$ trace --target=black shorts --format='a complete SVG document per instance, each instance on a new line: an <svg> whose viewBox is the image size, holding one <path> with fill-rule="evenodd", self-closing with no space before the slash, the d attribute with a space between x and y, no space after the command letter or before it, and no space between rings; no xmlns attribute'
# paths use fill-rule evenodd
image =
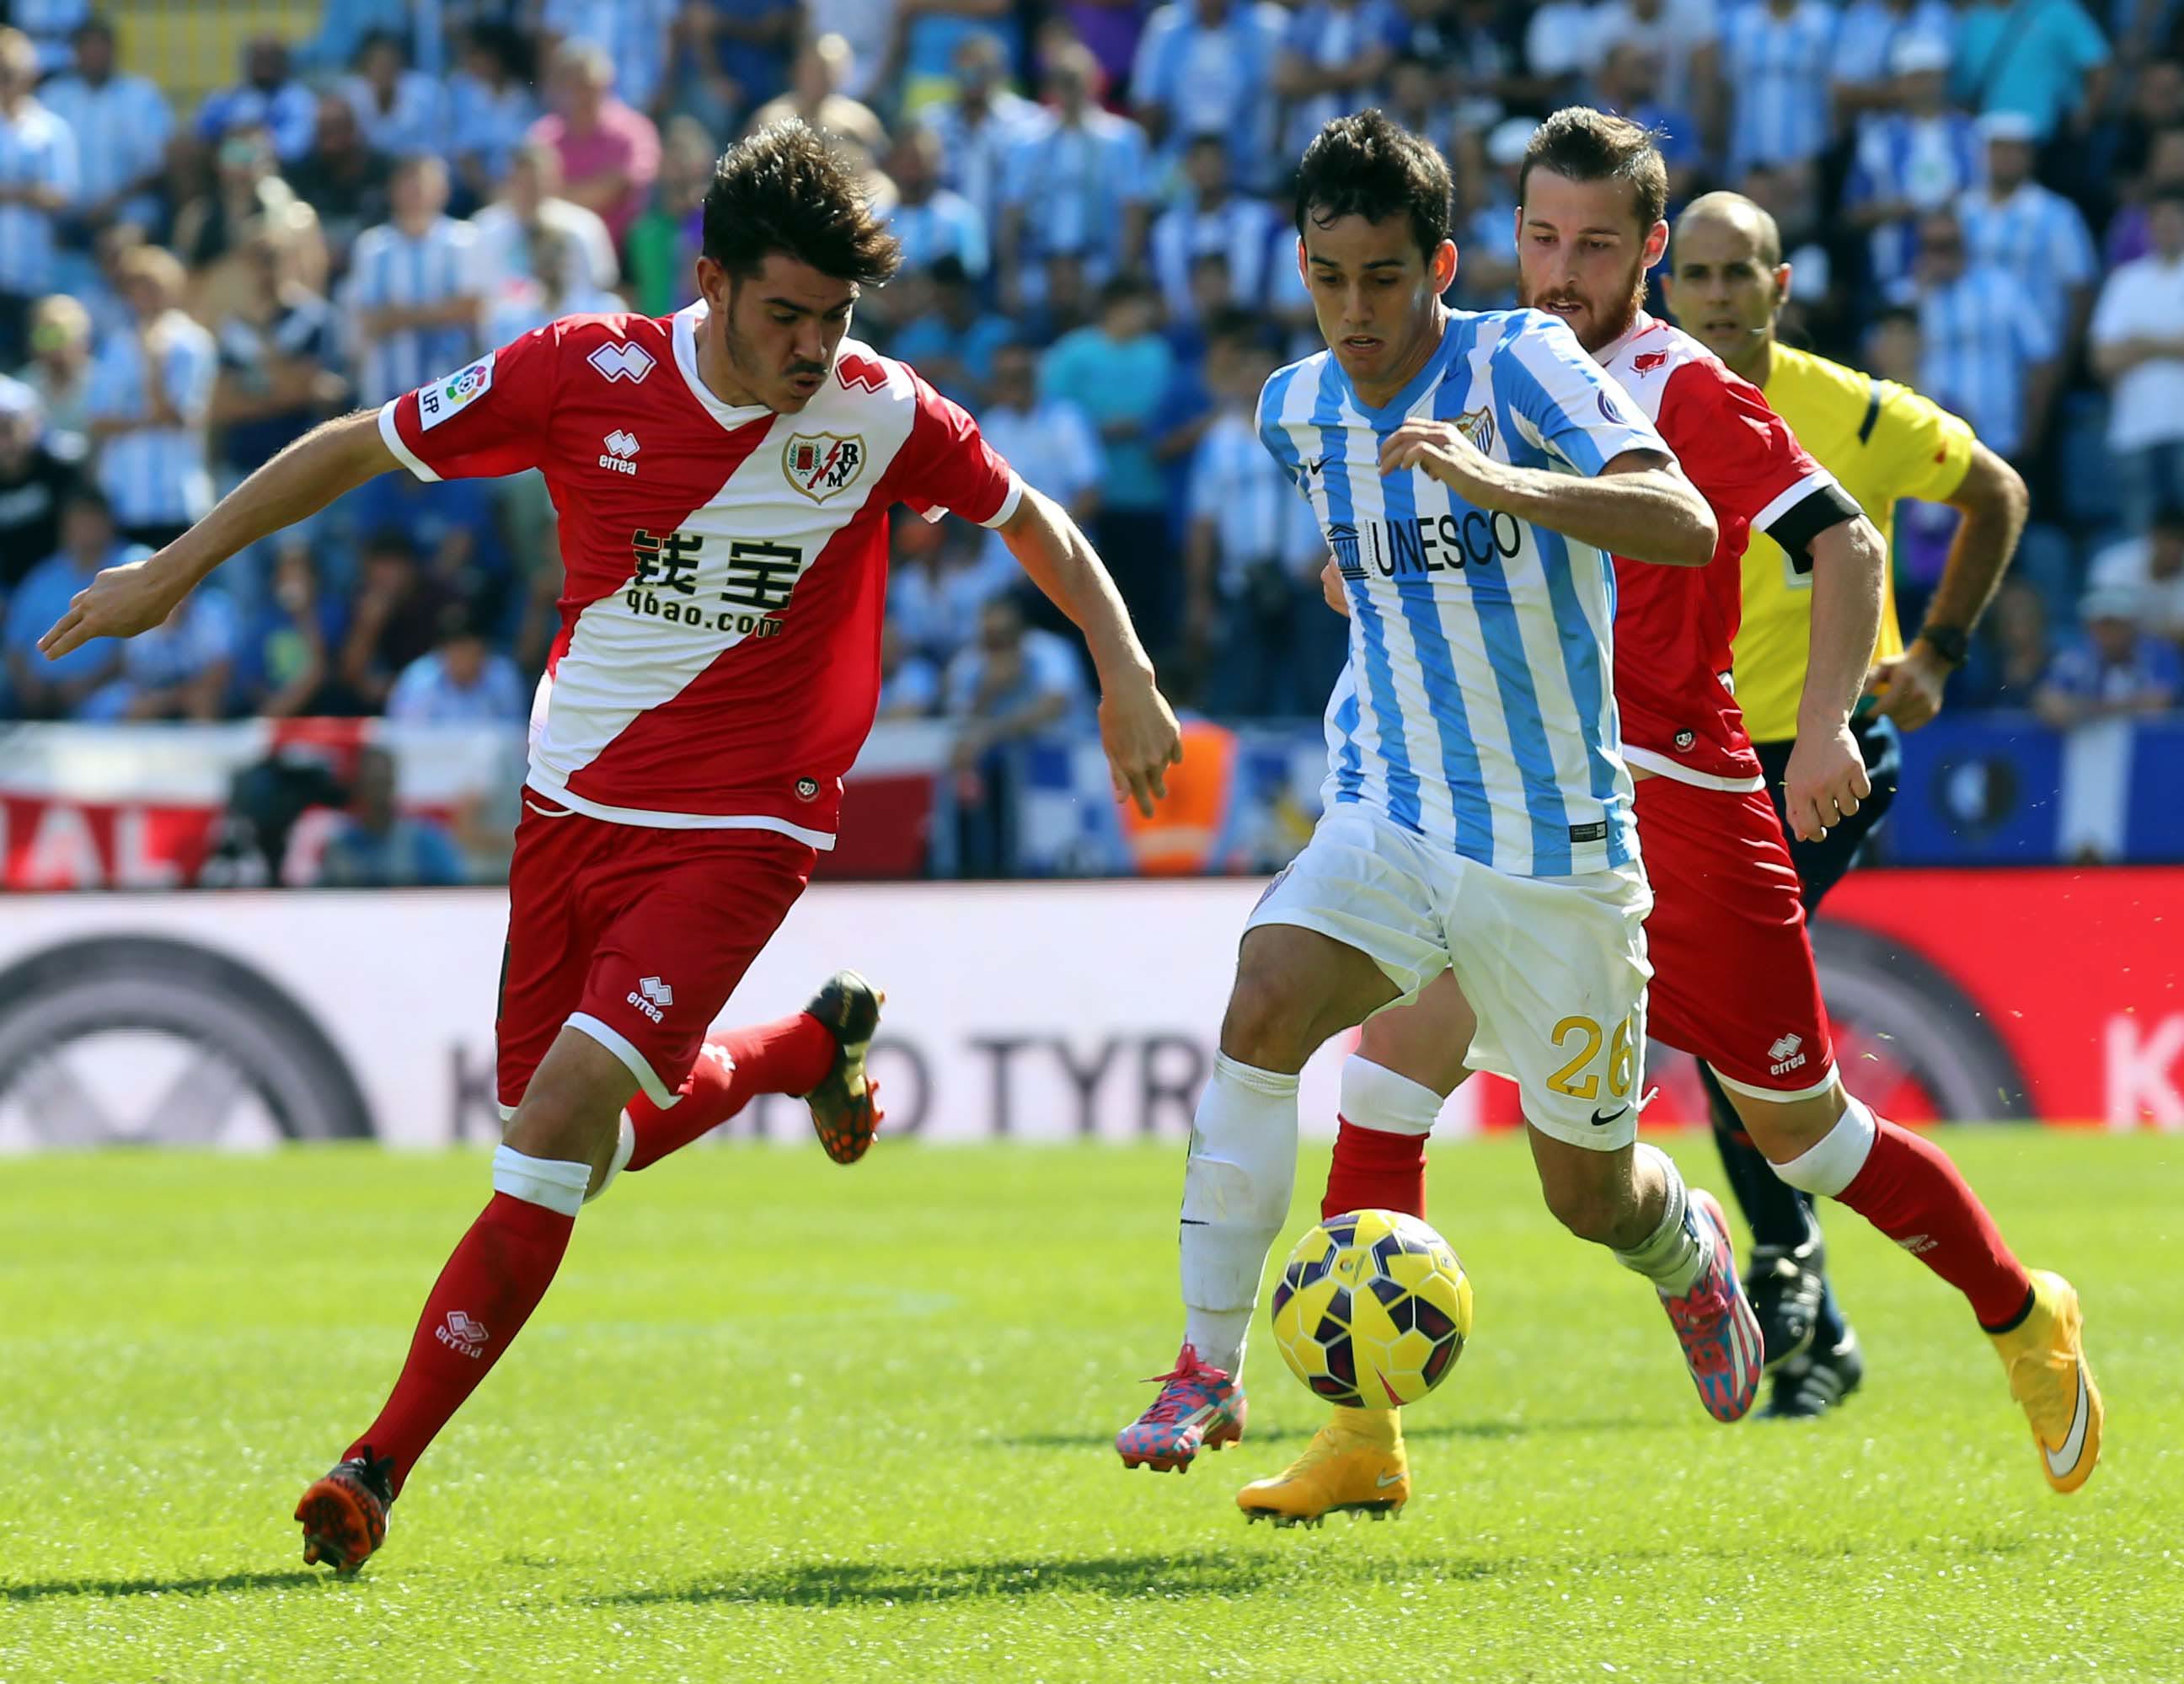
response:
<svg viewBox="0 0 2184 1684"><path fill-rule="evenodd" d="M1779 817L1783 819L1792 858L1801 880L1804 905L1808 913L1862 857L1871 833L1885 817L1896 796L1901 768L1901 737L1891 719L1869 714L1853 722L1852 733L1859 746L1872 786L1871 795L1861 802L1858 811L1834 826L1819 843L1801 841L1790 833L1786 817L1782 783L1794 743L1785 741L1755 744L1770 797Z"/></svg>

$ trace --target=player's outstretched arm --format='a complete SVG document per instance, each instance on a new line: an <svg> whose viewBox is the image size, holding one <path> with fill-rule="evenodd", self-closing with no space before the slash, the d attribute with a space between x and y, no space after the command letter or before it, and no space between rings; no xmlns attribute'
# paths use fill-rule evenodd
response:
<svg viewBox="0 0 2184 1684"><path fill-rule="evenodd" d="M1670 566L1702 566L1712 560L1718 538L1717 521L1707 501L1667 457L1655 450L1627 449L1607 462L1592 478L1511 466L1486 456L1453 423L1412 419L1390 434L1384 443L1379 465L1383 477L1401 471L1421 471L1483 509L1499 510L1618 556Z"/></svg>
<svg viewBox="0 0 2184 1684"><path fill-rule="evenodd" d="M1817 841L1839 820L1854 813L1871 789L1861 753L1850 729L1851 717L1879 628L1887 546L1870 521L1863 516L1828 527L1809 540L1813 584L1808 665L1800 706L1796 743L1785 773L1786 806L1794 833L1802 839Z"/></svg>
<svg viewBox="0 0 2184 1684"><path fill-rule="evenodd" d="M73 599L68 610L40 640L39 648L51 661L98 637L131 637L159 624L198 583L242 549L326 507L348 491L400 465L381 438L376 412L363 411L327 422L290 445L248 477L187 532L149 558L101 571Z"/></svg>
<svg viewBox="0 0 2184 1684"><path fill-rule="evenodd" d="M1100 684L1100 725L1118 797L1134 798L1142 813L1151 816L1154 800L1165 795L1165 771L1182 759L1179 732L1174 715L1157 687L1153 669L1110 576L1088 539L1061 506L1027 484L1015 513L998 529L1028 577L1072 620L1086 638Z"/></svg>

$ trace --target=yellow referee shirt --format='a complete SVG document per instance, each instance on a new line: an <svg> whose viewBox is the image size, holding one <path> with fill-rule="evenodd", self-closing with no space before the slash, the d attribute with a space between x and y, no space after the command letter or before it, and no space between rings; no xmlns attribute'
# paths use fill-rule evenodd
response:
<svg viewBox="0 0 2184 1684"><path fill-rule="evenodd" d="M1969 466L1975 436L1967 425L1915 391L1778 343L1764 394L1811 455L1834 475L1892 545L1895 504L1901 499L1944 501L1959 486ZM1733 644L1736 694L1754 743L1793 739L1810 645L1811 574L1795 571L1784 550L1765 534L1754 531L1742 560L1742 623ZM1876 656L1894 655L1904 647L1893 601L1892 560L1884 575L1884 599Z"/></svg>

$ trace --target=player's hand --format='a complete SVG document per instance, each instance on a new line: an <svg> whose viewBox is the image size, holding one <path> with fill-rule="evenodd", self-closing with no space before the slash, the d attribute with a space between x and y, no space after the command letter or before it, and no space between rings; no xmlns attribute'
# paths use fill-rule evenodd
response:
<svg viewBox="0 0 2184 1684"><path fill-rule="evenodd" d="M1397 428L1384 443L1378 462L1383 477L1401 471L1418 470L1483 506L1490 506L1482 495L1496 466L1451 422L1412 419Z"/></svg>
<svg viewBox="0 0 2184 1684"><path fill-rule="evenodd" d="M1861 802L1872 790L1858 747L1846 722L1830 732L1801 731L1793 747L1784 779L1786 811L1794 835L1801 841L1820 842L1832 826L1858 811Z"/></svg>
<svg viewBox="0 0 2184 1684"><path fill-rule="evenodd" d="M1108 759L1117 799L1134 800L1143 817L1152 817L1155 802L1166 795L1165 771L1183 760L1179 728L1173 712L1148 672L1143 679L1105 690L1098 710L1101 740Z"/></svg>
<svg viewBox="0 0 2184 1684"><path fill-rule="evenodd" d="M1877 661L1867 675L1864 689L1877 698L1873 712L1892 719L1904 730L1914 730L1930 722L1942 709L1948 667L1922 639L1915 639L1904 652Z"/></svg>
<svg viewBox="0 0 2184 1684"><path fill-rule="evenodd" d="M166 551L159 555L101 570L73 599L68 610L41 638L37 646L48 660L58 660L94 638L109 636L128 638L161 624L187 594L191 583L186 572L164 562Z"/></svg>
<svg viewBox="0 0 2184 1684"><path fill-rule="evenodd" d="M1321 568L1319 577L1324 599L1331 609L1347 618L1351 612L1339 566L1331 555Z"/></svg>

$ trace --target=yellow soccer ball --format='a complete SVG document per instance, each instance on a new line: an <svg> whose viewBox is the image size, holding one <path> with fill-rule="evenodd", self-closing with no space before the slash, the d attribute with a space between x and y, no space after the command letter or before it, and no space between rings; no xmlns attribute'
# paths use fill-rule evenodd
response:
<svg viewBox="0 0 2184 1684"><path fill-rule="evenodd" d="M1438 1233L1419 1218L1384 1210L1365 1210L1329 1218L1304 1236L1291 1252L1271 1302L1274 1339L1287 1364L1313 1392L1330 1402L1355 1407L1401 1407L1421 1399L1446 1376L1470 1335L1473 1289L1455 1252Z"/></svg>

